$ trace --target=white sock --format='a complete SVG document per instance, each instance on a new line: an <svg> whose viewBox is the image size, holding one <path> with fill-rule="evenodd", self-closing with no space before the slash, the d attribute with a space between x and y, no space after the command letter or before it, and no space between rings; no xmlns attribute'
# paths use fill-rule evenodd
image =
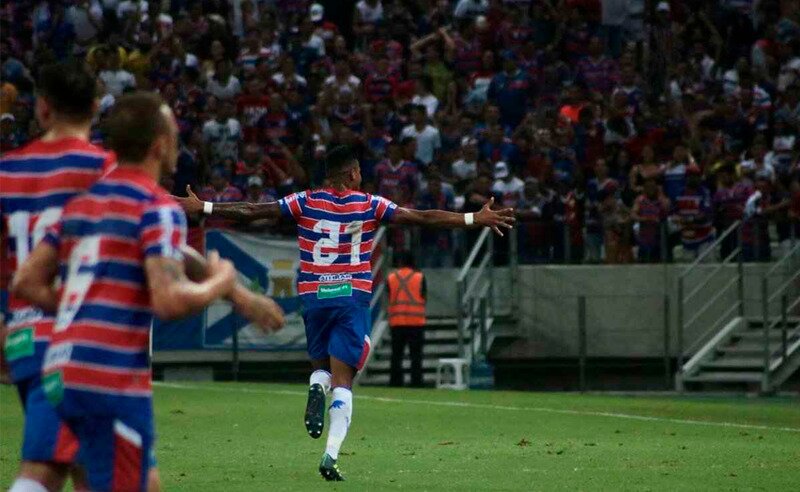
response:
<svg viewBox="0 0 800 492"><path fill-rule="evenodd" d="M330 391L331 387L331 375L328 371L322 370L316 370L311 374L309 383L310 385L319 384L322 386L326 395Z"/></svg>
<svg viewBox="0 0 800 492"><path fill-rule="evenodd" d="M329 409L329 429L326 447L326 453L331 456L334 460L338 459L339 450L347 434L352 415L352 393L350 389L339 387L335 387L332 393L332 402Z"/></svg>
<svg viewBox="0 0 800 492"><path fill-rule="evenodd" d="M8 492L48 492L47 488L38 482L32 479L28 478L20 477L14 482Z"/></svg>

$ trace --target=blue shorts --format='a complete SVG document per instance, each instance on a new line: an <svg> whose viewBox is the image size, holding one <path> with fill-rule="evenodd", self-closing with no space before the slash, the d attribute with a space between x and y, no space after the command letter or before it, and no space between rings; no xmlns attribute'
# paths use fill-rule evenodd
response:
<svg viewBox="0 0 800 492"><path fill-rule="evenodd" d="M130 398L127 404L119 404L119 412L108 412L108 405L92 393L67 389L63 401L56 407L64 420L77 437L80 447L77 461L85 468L91 490L95 492L115 491L136 492L146 490L148 473L155 466L154 445L155 440L152 407L152 401L148 398ZM91 411L93 401L98 401L96 408L103 412L97 413Z"/></svg>
<svg viewBox="0 0 800 492"><path fill-rule="evenodd" d="M41 380L39 376L19 381L16 385L24 411L24 430L22 450L22 460L40 462L71 463L75 460L78 450L78 442L75 436L59 417L53 407L47 399L41 385Z"/></svg>
<svg viewBox="0 0 800 492"><path fill-rule="evenodd" d="M326 307L306 309L303 314L307 341L308 353L312 360L325 359L332 356L346 363L357 370L361 369L370 351L370 345L371 317L369 308L356 305Z"/></svg>

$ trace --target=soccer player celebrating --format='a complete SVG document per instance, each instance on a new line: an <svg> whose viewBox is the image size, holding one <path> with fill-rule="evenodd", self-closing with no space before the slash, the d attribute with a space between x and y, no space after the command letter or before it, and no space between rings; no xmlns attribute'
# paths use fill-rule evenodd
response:
<svg viewBox="0 0 800 492"><path fill-rule="evenodd" d="M162 319L176 319L200 310L218 298L229 296L241 311L267 328L278 328L283 321L280 309L275 302L249 292L236 282L233 265L213 254L199 273L196 263L190 269L204 279L194 282L185 274L186 215L158 184L161 173L174 173L178 151L178 129L170 108L155 94L136 93L119 98L108 125L111 146L117 155L119 166L65 206L61 221L52 228L21 267L12 284L12 292L49 311L57 309L51 343L45 356L42 372L42 393L77 437L90 488L95 492L160 490L152 452L154 438L151 381L148 352L152 314ZM58 291L52 280L62 271L62 287Z"/></svg>
<svg viewBox="0 0 800 492"><path fill-rule="evenodd" d="M327 444L319 469L325 480L344 480L337 465L339 450L347 434L353 408L351 388L354 376L364 363L370 349L371 259L372 243L380 222L388 223L452 228L491 227L502 236L501 228L511 228L514 221L513 209L492 210L492 199L478 213L462 214L438 210L417 210L399 207L385 198L360 192L361 176L359 163L347 147L337 147L329 152L326 158L327 187L292 194L276 202L262 203L217 203L201 202L189 188L187 198L176 198L188 213L200 213L243 221L248 221L285 216L297 221L301 261L298 288L303 303L308 352L315 370L311 375L305 422L308 433L314 438L319 438L323 431L326 392L332 391Z"/></svg>
<svg viewBox="0 0 800 492"><path fill-rule="evenodd" d="M0 159L0 225L2 241L2 267L12 275L29 255L33 247L44 237L46 229L58 221L63 207L68 200L89 188L114 162L113 156L88 142L92 121L97 106L95 78L84 66L71 63L60 63L42 68L37 81L35 111L38 122L45 132L42 137L19 149L5 154ZM12 293L2 311L7 327L3 356L9 367L11 379L18 389L25 416L20 474L10 489L14 492L42 492L48 490L60 490L78 448L77 441L57 416L43 394L40 377L42 359L51 335L53 318ZM81 479L73 475L75 490L86 489Z"/></svg>

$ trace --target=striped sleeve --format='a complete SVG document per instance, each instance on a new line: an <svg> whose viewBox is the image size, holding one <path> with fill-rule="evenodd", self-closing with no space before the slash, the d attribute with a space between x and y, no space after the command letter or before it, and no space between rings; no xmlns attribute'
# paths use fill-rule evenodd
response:
<svg viewBox="0 0 800 492"><path fill-rule="evenodd" d="M183 256L181 249L186 243L187 227L185 214L176 204L162 202L153 204L145 210L141 218L140 239L144 253L144 257L156 256L172 258L182 260Z"/></svg>
<svg viewBox="0 0 800 492"><path fill-rule="evenodd" d="M297 220L302 216L306 200L306 192L298 192L286 196L278 201L283 216Z"/></svg>
<svg viewBox="0 0 800 492"><path fill-rule="evenodd" d="M395 203L383 197L375 195L371 195L370 201L373 214L376 219L381 222L390 222L397 207Z"/></svg>

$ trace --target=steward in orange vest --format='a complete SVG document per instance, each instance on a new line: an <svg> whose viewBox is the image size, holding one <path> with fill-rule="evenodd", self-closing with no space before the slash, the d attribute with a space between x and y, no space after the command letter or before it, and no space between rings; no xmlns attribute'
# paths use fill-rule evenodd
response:
<svg viewBox="0 0 800 492"><path fill-rule="evenodd" d="M426 296L426 290L425 279L422 273L414 269L411 254L404 254L398 257L400 268L391 272L387 278L389 292L388 321L391 328L392 338L392 351L390 385L395 386L402 386L404 381L404 373L402 365L405 346L408 345L411 362L411 386L422 386L422 349L424 341L424 335Z"/></svg>

